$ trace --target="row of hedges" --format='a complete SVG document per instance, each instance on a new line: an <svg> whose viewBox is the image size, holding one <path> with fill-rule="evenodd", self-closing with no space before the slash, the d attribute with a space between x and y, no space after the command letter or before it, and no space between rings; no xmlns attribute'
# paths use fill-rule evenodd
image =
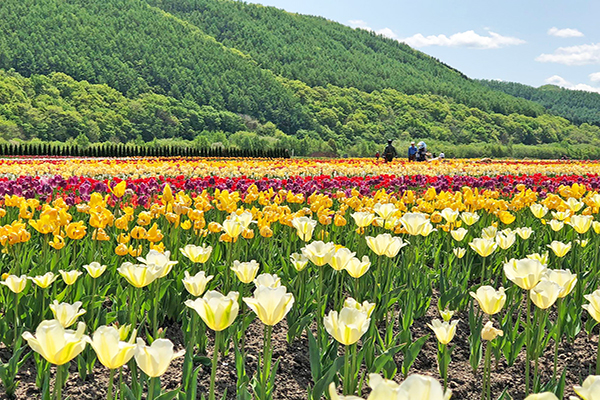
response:
<svg viewBox="0 0 600 400"><path fill-rule="evenodd" d="M226 148L219 147L215 148L203 148L172 146L161 146L153 147L118 144L101 144L84 147L73 145L56 145L44 143L35 144L20 143L16 144L0 144L0 156L48 156L71 157L210 157L223 158L234 157L257 158L289 158L289 152L285 149L258 149L252 150L248 149Z"/></svg>

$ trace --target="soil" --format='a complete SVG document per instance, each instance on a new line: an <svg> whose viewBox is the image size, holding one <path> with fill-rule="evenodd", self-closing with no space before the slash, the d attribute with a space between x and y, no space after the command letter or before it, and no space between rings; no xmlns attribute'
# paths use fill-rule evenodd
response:
<svg viewBox="0 0 600 400"><path fill-rule="evenodd" d="M305 334L298 340L290 344L286 340L287 327L285 320L273 328L273 360L280 359L280 367L277 375L274 399L303 400L307 398L306 389L312 382L308 350L308 341ZM451 343L452 349L452 361L449 368L449 388L453 391L452 400L481 398L481 366L474 377L469 362L468 328L467 315L455 315L460 319L456 336ZM573 342L564 342L559 348L559 374L567 368L565 398L575 394L571 387L580 383L595 370L598 336L589 337L582 331ZM78 377L76 363L71 362L69 378L63 393L65 399L82 400L105 399L108 382L108 371L98 362L94 371L84 382ZM429 375L441 379L437 370L437 341L427 325L433 318L438 318L438 313L433 300L426 316L415 321L413 327L413 337L417 338L427 334L431 334L409 372ZM492 359L492 396L495 400L506 388L514 400L524 400L524 375L525 353L523 350L516 363L509 368L503 357L496 368ZM217 399L227 390L227 399L235 399L236 385L236 372L233 350L227 356L220 358L217 376ZM256 319L249 327L246 337L247 361L246 369L251 377L256 370L258 357L263 347L263 325ZM31 356L20 370L17 378L20 382L17 391L17 399L41 399L41 394L35 385L36 368ZM163 388L168 390L177 388L181 382L183 357L172 361L171 367L161 379ZM539 365L543 383L549 381L552 376L554 344L551 339L545 356L541 357ZM207 397L211 366L205 366L198 377L198 399L203 394ZM181 329L176 324L166 330L166 336L174 342L176 349L183 348ZM11 351L0 347L0 357L4 363L10 357ZM210 334L207 356L212 357L212 335ZM7 399L4 389L0 387L0 399ZM399 354L395 359L399 366L402 360ZM365 399L368 394L368 388L362 393ZM395 379L402 381L400 373Z"/></svg>

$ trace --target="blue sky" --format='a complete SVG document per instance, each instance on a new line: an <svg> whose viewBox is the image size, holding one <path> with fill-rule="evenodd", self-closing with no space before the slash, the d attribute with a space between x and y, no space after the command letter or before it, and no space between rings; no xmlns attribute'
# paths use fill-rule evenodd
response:
<svg viewBox="0 0 600 400"><path fill-rule="evenodd" d="M570 88L600 92L600 0L504 0L415 0L411 1L371 0L367 1L349 0L251 0L254 2L277 7L288 11L321 16L350 26L370 29L402 41L453 66L473 78L498 79L523 83L537 87L546 83L551 83Z"/></svg>

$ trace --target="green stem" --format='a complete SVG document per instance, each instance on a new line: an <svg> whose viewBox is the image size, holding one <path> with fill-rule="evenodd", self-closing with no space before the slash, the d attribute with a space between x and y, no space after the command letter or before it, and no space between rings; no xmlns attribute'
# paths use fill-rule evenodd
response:
<svg viewBox="0 0 600 400"><path fill-rule="evenodd" d="M272 331L273 327L267 324L265 327L264 341L263 362L263 370L261 378L262 378L261 386L262 397L259 398L262 400L268 400L267 394L268 390L267 386L269 379L270 371L272 356L272 344L271 346Z"/></svg>
<svg viewBox="0 0 600 400"><path fill-rule="evenodd" d="M557 312L557 332L555 338L554 360L553 371L553 378L556 378L557 372L558 347L562 337L561 326L562 319L561 316L562 311L563 299L558 299Z"/></svg>
<svg viewBox="0 0 600 400"><path fill-rule="evenodd" d="M597 356L596 374L596 375L600 375L600 337L599 335L599 340Z"/></svg>
<svg viewBox="0 0 600 400"><path fill-rule="evenodd" d="M96 324L95 317L95 309L94 304L95 306L96 287L96 279L92 277L92 282L91 303L89 309L90 307L90 327L91 329L95 328Z"/></svg>
<svg viewBox="0 0 600 400"><path fill-rule="evenodd" d="M351 394L349 389L350 385L350 367L349 356L350 346L346 345L345 347L344 360L344 372L343 391L343 395L347 395Z"/></svg>
<svg viewBox="0 0 600 400"><path fill-rule="evenodd" d="M18 336L19 316L19 297L18 293L13 292L14 302L14 342L16 346Z"/></svg>
<svg viewBox="0 0 600 400"><path fill-rule="evenodd" d="M490 348L492 343L488 341L486 345L485 357L484 378L484 383L485 393L484 395L487 400L491 400L491 350Z"/></svg>
<svg viewBox="0 0 600 400"><path fill-rule="evenodd" d="M483 257L482 262L481 282L482 286L484 284L486 273L485 275L486 270L485 269L485 265L486 257Z"/></svg>
<svg viewBox="0 0 600 400"><path fill-rule="evenodd" d="M448 366L446 363L446 359L447 345L443 343L442 348L442 363L444 364L443 371L442 376L443 374L443 381L444 391L448 390L447 389L447 382L448 372L447 370Z"/></svg>
<svg viewBox="0 0 600 400"><path fill-rule="evenodd" d="M156 380L157 378L156 377L152 377L149 382L148 392L148 396L147 399L150 400L154 400L155 398L155 394Z"/></svg>
<svg viewBox="0 0 600 400"><path fill-rule="evenodd" d="M526 294L526 354L525 377L525 395L528 396L530 392L530 388L529 384L530 378L530 358L532 349L531 348L532 345L531 340L531 324L530 301L530 291L527 291Z"/></svg>
<svg viewBox="0 0 600 400"><path fill-rule="evenodd" d="M213 352L212 363L209 394L209 400L215 400L215 382L218 358L220 342L220 338L221 332L216 330L215 335L215 339Z"/></svg>
<svg viewBox="0 0 600 400"><path fill-rule="evenodd" d="M56 376L54 392L55 396L55 400L62 400L62 393L63 377L63 373L64 369L62 365L56 367Z"/></svg>
<svg viewBox="0 0 600 400"><path fill-rule="evenodd" d="M108 400L112 400L113 398L113 391L114 379L115 369L110 369L109 372L109 381L107 391L107 395L106 399Z"/></svg>
<svg viewBox="0 0 600 400"><path fill-rule="evenodd" d="M159 298L158 300L159 294L159 285L158 280L153 283L154 300L153 315L152 326L153 324L153 332L154 340L158 339L157 338L158 332L158 312Z"/></svg>
<svg viewBox="0 0 600 400"><path fill-rule="evenodd" d="M137 306L135 303L135 290L136 288L132 285L130 285L130 305L131 309L130 320L131 328L134 329L136 328L137 320L136 322L137 316Z"/></svg>

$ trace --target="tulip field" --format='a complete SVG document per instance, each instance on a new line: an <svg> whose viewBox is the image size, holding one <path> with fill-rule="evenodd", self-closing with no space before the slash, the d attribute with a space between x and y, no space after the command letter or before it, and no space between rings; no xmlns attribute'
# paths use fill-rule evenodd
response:
<svg viewBox="0 0 600 400"><path fill-rule="evenodd" d="M436 400L457 399L600 400L600 162L446 160L428 163L382 162L365 159L313 160L159 158L99 159L22 158L0 160L0 398L157 400L228 399Z"/></svg>

